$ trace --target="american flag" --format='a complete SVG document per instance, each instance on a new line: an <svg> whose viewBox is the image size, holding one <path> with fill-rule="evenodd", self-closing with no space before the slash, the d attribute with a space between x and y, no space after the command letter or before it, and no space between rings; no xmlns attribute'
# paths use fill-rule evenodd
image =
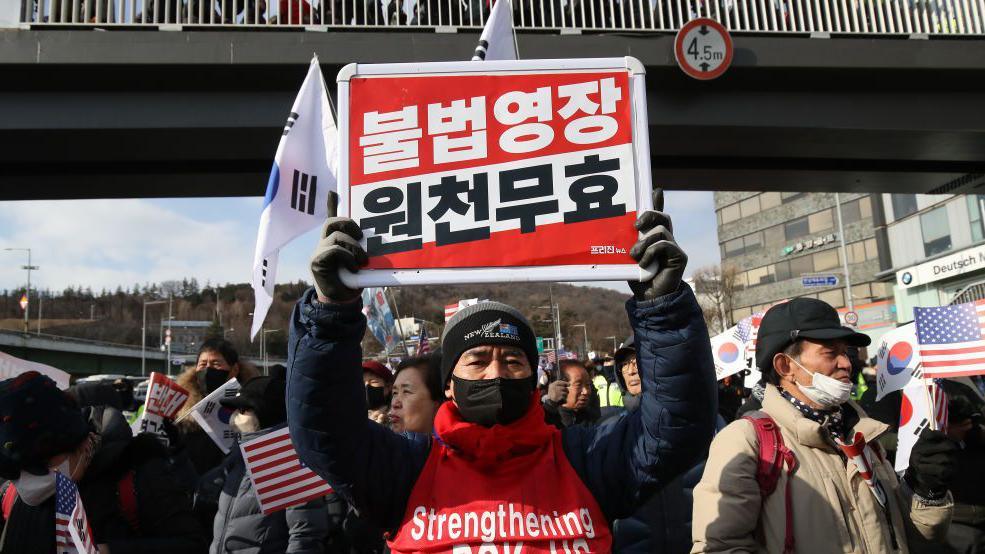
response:
<svg viewBox="0 0 985 554"><path fill-rule="evenodd" d="M985 374L985 338L982 333L985 326L985 299L974 302L940 307L914 308L917 336L924 377L950 377Z"/></svg>
<svg viewBox="0 0 985 554"><path fill-rule="evenodd" d="M96 554L97 551L93 543L93 537L77 487L73 481L60 473L56 472L56 496L55 529L56 547L58 554L73 554L77 553Z"/></svg>
<svg viewBox="0 0 985 554"><path fill-rule="evenodd" d="M422 325L421 327L420 338L418 347L417 352L418 355L425 355L430 353L430 346L426 329L426 327Z"/></svg>
<svg viewBox="0 0 985 554"><path fill-rule="evenodd" d="M736 326L734 334L735 338L746 344L747 351L754 351L759 327L762 319L763 313L756 313L741 320Z"/></svg>
<svg viewBox="0 0 985 554"><path fill-rule="evenodd" d="M557 361L557 356L555 350L551 350L546 353L546 358L548 362L553 364L558 362Z"/></svg>
<svg viewBox="0 0 985 554"><path fill-rule="evenodd" d="M331 493L332 489L328 483L301 462L290 438L288 428L283 428L241 444L242 453L262 511L265 515L290 507L303 504Z"/></svg>

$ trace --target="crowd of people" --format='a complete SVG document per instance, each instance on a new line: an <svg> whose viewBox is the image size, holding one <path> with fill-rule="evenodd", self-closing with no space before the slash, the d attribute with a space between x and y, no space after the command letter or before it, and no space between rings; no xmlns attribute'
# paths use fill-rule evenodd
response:
<svg viewBox="0 0 985 554"><path fill-rule="evenodd" d="M56 552L55 499L57 474L76 482L99 553L136 553L619 552L632 553L739 552L985 552L985 485L979 471L985 456L981 397L950 387L950 419L946 430L922 430L901 476L893 470L893 423L867 416L863 404L884 415L894 412L866 398L860 353L870 338L842 325L834 309L819 300L797 299L771 308L761 320L755 362L764 380L751 395L733 378L716 383L707 330L693 292L681 281L687 258L675 240L660 197L636 223L642 237L630 253L644 267L660 267L651 281L629 283L633 293L624 306L633 332L612 355L547 364L538 352L534 332L522 309L489 300L461 309L446 323L437 349L390 366L364 358L360 344L367 328L358 290L348 288L337 275L340 267L356 270L366 262L359 228L350 219L330 217L311 264L315 283L292 313L288 369L276 366L262 375L221 338L204 342L197 358L176 380L190 395L163 442L157 434L133 433L122 412L133 409L130 393L117 384L83 384L61 392L49 378L33 372L0 383L0 463L2 518L0 554ZM301 461L333 487L329 495L265 514L239 447L225 453L187 413L199 401L232 379L242 385L235 396L221 400L242 443L287 428Z"/></svg>

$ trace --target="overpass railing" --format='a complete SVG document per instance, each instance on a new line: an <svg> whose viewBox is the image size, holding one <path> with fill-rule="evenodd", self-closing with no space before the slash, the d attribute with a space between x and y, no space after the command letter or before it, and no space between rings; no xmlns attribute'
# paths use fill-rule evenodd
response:
<svg viewBox="0 0 985 554"><path fill-rule="evenodd" d="M513 0L515 26L520 29L568 32L672 32L696 17L712 17L736 33L846 34L851 35L985 35L985 0ZM489 0L22 0L22 22L33 26L78 26L119 27L155 26L169 31L189 26L254 29L299 28L326 30L333 28L449 30L453 28L480 29L489 13Z"/></svg>

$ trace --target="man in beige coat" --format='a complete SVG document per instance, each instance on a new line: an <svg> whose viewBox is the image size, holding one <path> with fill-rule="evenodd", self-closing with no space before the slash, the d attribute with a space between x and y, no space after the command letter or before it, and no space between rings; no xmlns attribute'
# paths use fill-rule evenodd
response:
<svg viewBox="0 0 985 554"><path fill-rule="evenodd" d="M938 431L925 431L914 446L906 476L900 481L876 440L888 426L867 417L858 405L849 401L851 365L846 355L847 346L868 346L870 338L841 325L835 309L816 299L798 298L770 309L763 318L757 340L757 364L767 383L762 412L777 424L785 446L791 450L798 465L791 475L784 467L774 492L762 500L757 475L760 453L756 429L751 421L739 419L720 432L712 443L704 474L694 491L693 553L710 552L784 552L788 525L792 525L792 551L800 553L870 553L934 551L946 533L953 505L946 484L953 473L956 445ZM854 461L845 456L839 443L852 445L859 432L864 439L873 478L866 482ZM785 503L788 481L791 505L788 511Z"/></svg>

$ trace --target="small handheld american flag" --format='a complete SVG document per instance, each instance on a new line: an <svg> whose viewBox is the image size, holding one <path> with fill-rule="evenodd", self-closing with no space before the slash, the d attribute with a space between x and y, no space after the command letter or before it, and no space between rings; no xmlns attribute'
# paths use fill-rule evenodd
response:
<svg viewBox="0 0 985 554"><path fill-rule="evenodd" d="M288 428L284 428L267 434L241 444L243 457L263 514L271 513L294 506L303 504L332 492L331 486L323 479L302 463L291 441Z"/></svg>
<svg viewBox="0 0 985 554"><path fill-rule="evenodd" d="M430 347L426 327L421 326L420 338L417 353L422 356L430 353Z"/></svg>
<svg viewBox="0 0 985 554"><path fill-rule="evenodd" d="M985 338L982 333L985 328L985 300L980 300L975 302L938 307L914 308L917 336L924 377L952 377L985 374Z"/></svg>
<svg viewBox="0 0 985 554"><path fill-rule="evenodd" d="M97 551L93 543L93 537L77 487L73 481L60 473L56 472L56 494L55 531L56 547L58 554L96 554Z"/></svg>

